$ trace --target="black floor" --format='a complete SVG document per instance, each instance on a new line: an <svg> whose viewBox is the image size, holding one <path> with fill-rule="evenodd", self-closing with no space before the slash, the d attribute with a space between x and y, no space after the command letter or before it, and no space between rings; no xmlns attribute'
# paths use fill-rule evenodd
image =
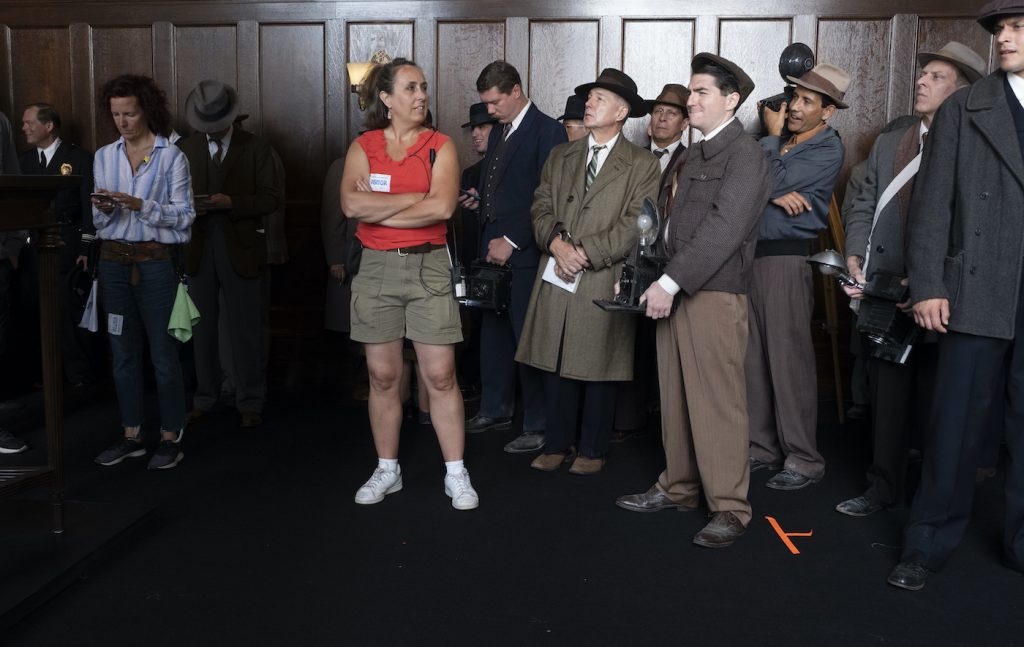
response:
<svg viewBox="0 0 1024 647"><path fill-rule="evenodd" d="M116 433L116 405L107 397L66 416L69 519L78 519L100 503L152 511L104 554L87 562L72 586L0 637L8 645L816 645L1024 645L1024 578L1000 566L1001 477L978 487L974 523L953 561L918 594L890 588L883 580L897 559L903 511L887 511L865 519L850 519L832 511L838 501L860 493L867 449L862 427L822 426L819 439L830 465L822 483L791 494L766 489L764 471L752 476L751 495L755 516L745 536L732 548L713 551L691 545L691 537L704 523L701 513L631 514L612 505L616 496L648 489L662 466L659 437L655 430L614 447L604 472L593 478L529 470L530 455L511 456L500 451L513 432L469 437L466 460L482 502L477 511L455 512L442 491L443 466L432 431L409 424L403 432L401 458L405 488L376 506L357 506L351 496L376 465L364 406L332 404L313 397L269 406L262 430L244 433L229 412L188 430L183 464L165 473L147 472L144 458L103 470L90 460ZM792 555L765 519L768 514L788 532L814 531L811 537L793 539L801 554ZM38 568L46 568L47 555L37 554ZM71 522L67 533L87 530ZM40 446L40 430L29 437Z"/></svg>

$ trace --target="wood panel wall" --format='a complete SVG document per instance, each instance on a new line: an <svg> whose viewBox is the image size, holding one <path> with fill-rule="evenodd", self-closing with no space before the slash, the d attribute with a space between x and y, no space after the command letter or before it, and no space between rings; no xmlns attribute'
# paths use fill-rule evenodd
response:
<svg viewBox="0 0 1024 647"><path fill-rule="evenodd" d="M476 99L475 80L484 64L503 57L518 67L529 95L544 112L557 117L573 87L592 80L603 67L619 67L635 78L641 95L653 98L667 82L689 83L688 61L696 51L715 51L742 64L758 87L738 114L752 131L755 99L781 91L777 65L779 51L794 40L809 44L821 61L841 65L855 77L847 98L852 107L834 120L847 146L847 169L865 156L874 137L887 121L911 110L918 49L939 47L950 38L963 41L991 60L991 40L972 18L984 0L774 0L758 3L748 1L644 0L521 0L338 1L156 0L131 4L113 0L5 0L0 6L0 107L17 126L24 103L42 100L53 102L65 117L67 136L92 150L115 139L107 114L95 106L96 91L107 79L127 71L152 75L168 93L179 132L188 133L182 110L189 91L202 78L217 78L237 86L249 129L269 138L284 160L288 178L287 233L293 260L276 272L272 319L281 361L296 362L307 356L320 329L325 273L318 224L322 178L330 162L343 154L362 121L344 69L347 60L366 60L377 49L418 60L430 83L435 123L455 140L464 166L477 161L467 137L459 128ZM639 142L646 138L646 119L628 123L627 136ZM302 382L302 371L293 367L287 380Z"/></svg>

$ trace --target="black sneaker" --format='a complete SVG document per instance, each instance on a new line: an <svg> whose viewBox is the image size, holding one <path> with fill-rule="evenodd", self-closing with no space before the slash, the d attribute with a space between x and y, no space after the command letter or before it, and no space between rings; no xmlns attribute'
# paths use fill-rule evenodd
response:
<svg viewBox="0 0 1024 647"><path fill-rule="evenodd" d="M6 430L0 429L0 454L16 454L26 451L28 448L27 444Z"/></svg>
<svg viewBox="0 0 1024 647"><path fill-rule="evenodd" d="M112 466L121 463L124 459L140 457L148 453L139 438L133 438L123 437L101 453L95 458L95 462L103 466Z"/></svg>
<svg viewBox="0 0 1024 647"><path fill-rule="evenodd" d="M182 460L184 455L180 445L184 431L179 431L177 439L173 440L161 439L148 464L148 469L153 470L160 469L160 470L173 468Z"/></svg>

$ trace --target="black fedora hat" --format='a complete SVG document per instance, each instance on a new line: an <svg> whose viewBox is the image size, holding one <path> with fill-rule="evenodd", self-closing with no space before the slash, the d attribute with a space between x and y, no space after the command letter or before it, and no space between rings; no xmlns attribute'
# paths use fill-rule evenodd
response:
<svg viewBox="0 0 1024 647"><path fill-rule="evenodd" d="M606 89L625 99L630 107L629 117L643 117L647 112L643 99L638 95L636 85L632 78L621 71L613 68L605 68L594 82L575 87L575 94L585 100L591 89L598 88Z"/></svg>
<svg viewBox="0 0 1024 647"><path fill-rule="evenodd" d="M497 120L490 115L487 108L487 103L479 102L470 106L469 117L469 121L461 125L461 128L469 128L489 123L497 123Z"/></svg>
<svg viewBox="0 0 1024 647"><path fill-rule="evenodd" d="M232 125L239 111L237 92L232 86L215 80L202 80L188 96L185 108L187 121L195 130L205 133L214 133L225 129Z"/></svg>
<svg viewBox="0 0 1024 647"><path fill-rule="evenodd" d="M578 120L582 121L584 117L585 107L585 100L574 94L567 97L563 115L557 118L558 121L571 120Z"/></svg>
<svg viewBox="0 0 1024 647"><path fill-rule="evenodd" d="M705 64L712 64L724 69L737 79L740 100L737 105L737 109L753 91L755 84L746 72L735 63L718 55L706 52L696 54L691 62L691 74Z"/></svg>

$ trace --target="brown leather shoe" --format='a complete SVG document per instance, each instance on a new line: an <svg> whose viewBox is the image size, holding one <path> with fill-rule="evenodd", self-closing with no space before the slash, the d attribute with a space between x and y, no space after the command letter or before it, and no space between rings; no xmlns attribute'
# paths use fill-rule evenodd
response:
<svg viewBox="0 0 1024 647"><path fill-rule="evenodd" d="M196 408L187 413L187 423L197 423L203 418L210 412Z"/></svg>
<svg viewBox="0 0 1024 647"><path fill-rule="evenodd" d="M259 414L252 412L241 412L240 426L244 428L252 428L260 426L263 424L262 418Z"/></svg>
<svg viewBox="0 0 1024 647"><path fill-rule="evenodd" d="M597 458L592 458L580 455L578 455L572 464L569 470L570 473L580 475L589 475L596 474L600 472L605 462L605 458L601 457Z"/></svg>
<svg viewBox="0 0 1024 647"><path fill-rule="evenodd" d="M637 512L654 512L667 509L676 509L683 512L694 510L697 506L690 506L676 503L654 485L649 490L640 494L626 495L616 498L616 505L627 510Z"/></svg>
<svg viewBox="0 0 1024 647"><path fill-rule="evenodd" d="M539 455L531 462L530 467L538 470L550 472L555 471L564 463L571 462L575 456L575 451L572 449L566 451L552 454L547 454L543 453Z"/></svg>
<svg viewBox="0 0 1024 647"><path fill-rule="evenodd" d="M693 543L708 548L723 548L731 545L745 532L745 527L732 512L724 511L714 513L709 523L699 532L694 536Z"/></svg>

